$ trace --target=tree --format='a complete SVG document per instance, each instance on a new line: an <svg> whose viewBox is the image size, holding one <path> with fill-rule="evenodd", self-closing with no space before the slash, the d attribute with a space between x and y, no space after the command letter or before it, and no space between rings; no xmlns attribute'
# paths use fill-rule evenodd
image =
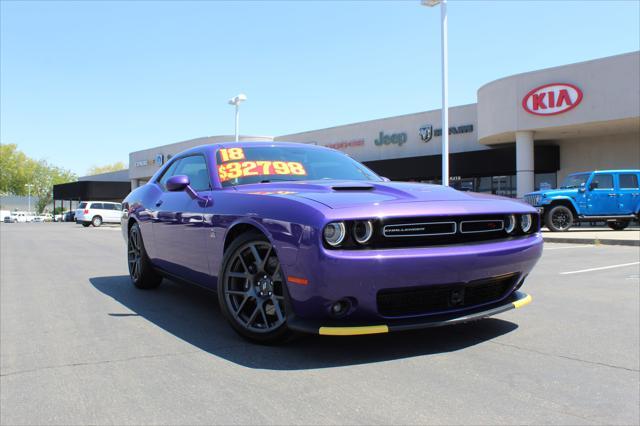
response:
<svg viewBox="0 0 640 426"><path fill-rule="evenodd" d="M111 172L127 169L127 165L120 161L114 163L101 166L94 165L87 170L87 175L93 175Z"/></svg>
<svg viewBox="0 0 640 426"><path fill-rule="evenodd" d="M38 212L42 211L52 198L53 185L77 180L77 176L71 171L48 164L45 160L36 160L29 157L17 149L17 144L0 144L0 193L24 196L28 194L27 184L33 184L31 191L32 196L38 197L37 208Z"/></svg>

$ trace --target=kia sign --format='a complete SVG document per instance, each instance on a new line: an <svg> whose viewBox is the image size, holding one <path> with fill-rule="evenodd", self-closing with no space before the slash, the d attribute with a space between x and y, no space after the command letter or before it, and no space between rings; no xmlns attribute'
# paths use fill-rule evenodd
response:
<svg viewBox="0 0 640 426"><path fill-rule="evenodd" d="M576 107L581 101L583 97L582 91L577 87L573 85L564 83L554 83L541 86L533 89L523 98L522 103L523 108L529 113L542 116L559 114L570 110Z"/></svg>

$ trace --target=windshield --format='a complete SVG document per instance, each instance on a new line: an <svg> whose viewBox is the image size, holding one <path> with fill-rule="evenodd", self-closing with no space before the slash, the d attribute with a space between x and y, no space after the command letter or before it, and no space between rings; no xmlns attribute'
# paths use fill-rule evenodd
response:
<svg viewBox="0 0 640 426"><path fill-rule="evenodd" d="M571 175L567 176L560 187L562 189L580 188L581 184L585 184L591 173L584 173L580 174Z"/></svg>
<svg viewBox="0 0 640 426"><path fill-rule="evenodd" d="M313 148L299 147L279 147L268 146L264 147L229 148L219 149L216 154L218 172L221 184L225 187L229 186L265 182L331 179L346 180L366 180L381 181L382 179L364 166L344 154L333 151Z"/></svg>

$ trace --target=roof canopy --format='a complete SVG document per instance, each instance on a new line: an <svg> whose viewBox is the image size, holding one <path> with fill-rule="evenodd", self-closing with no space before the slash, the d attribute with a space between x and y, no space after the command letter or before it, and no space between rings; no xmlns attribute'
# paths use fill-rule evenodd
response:
<svg viewBox="0 0 640 426"><path fill-rule="evenodd" d="M54 185L53 190L53 200L60 200L103 201L114 201L119 202L123 200L131 190L131 186L130 182L88 181L78 181L69 183Z"/></svg>

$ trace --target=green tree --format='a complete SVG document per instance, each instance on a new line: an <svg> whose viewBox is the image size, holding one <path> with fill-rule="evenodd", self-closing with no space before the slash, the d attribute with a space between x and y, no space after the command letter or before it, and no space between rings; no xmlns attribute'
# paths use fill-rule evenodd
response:
<svg viewBox="0 0 640 426"><path fill-rule="evenodd" d="M127 168L126 164L120 161L114 163L101 166L94 165L87 170L87 175L93 175L123 170Z"/></svg>
<svg viewBox="0 0 640 426"><path fill-rule="evenodd" d="M29 157L17 149L17 144L0 144L0 192L4 194L23 195L28 195L28 188L24 185L32 183L31 194L39 199L36 205L37 211L41 213L52 197L53 185L77 180L77 176L70 171L49 164L44 160L36 160Z"/></svg>

